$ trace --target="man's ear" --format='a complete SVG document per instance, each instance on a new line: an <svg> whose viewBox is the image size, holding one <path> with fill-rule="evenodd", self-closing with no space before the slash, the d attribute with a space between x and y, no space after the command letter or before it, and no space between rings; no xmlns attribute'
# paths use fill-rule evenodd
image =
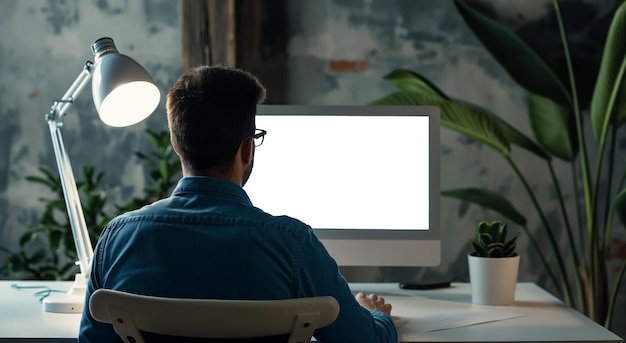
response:
<svg viewBox="0 0 626 343"><path fill-rule="evenodd" d="M240 147L241 151L241 162L245 165L252 163L252 161L254 153L254 140L253 138L250 138L243 140Z"/></svg>

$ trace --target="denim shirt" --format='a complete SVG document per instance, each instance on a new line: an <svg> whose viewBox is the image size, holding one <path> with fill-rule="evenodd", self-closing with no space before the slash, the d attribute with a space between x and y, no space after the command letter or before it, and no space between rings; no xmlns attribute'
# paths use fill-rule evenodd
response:
<svg viewBox="0 0 626 343"><path fill-rule="evenodd" d="M253 206L245 191L238 185L228 181L207 177L184 177L179 182L170 197L113 219L104 230L96 246L79 333L79 342L122 342L111 325L98 322L90 315L87 305L90 296L96 289L107 288L147 295L188 298L239 299L281 299L318 296L333 296L340 305L339 316L333 324L315 331L314 337L321 342L397 342L397 333L392 319L382 312L366 310L359 305L333 259L308 225L288 216L272 216Z"/></svg>

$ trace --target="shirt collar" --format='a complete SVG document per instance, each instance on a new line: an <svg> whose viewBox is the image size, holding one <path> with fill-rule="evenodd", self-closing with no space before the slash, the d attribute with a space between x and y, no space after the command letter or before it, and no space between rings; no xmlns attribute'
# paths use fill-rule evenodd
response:
<svg viewBox="0 0 626 343"><path fill-rule="evenodd" d="M238 201L245 205L252 206L252 204L247 194L242 187L230 181L206 176L188 176L180 179L177 184L172 193L173 196L188 194L200 194L223 197L233 199Z"/></svg>

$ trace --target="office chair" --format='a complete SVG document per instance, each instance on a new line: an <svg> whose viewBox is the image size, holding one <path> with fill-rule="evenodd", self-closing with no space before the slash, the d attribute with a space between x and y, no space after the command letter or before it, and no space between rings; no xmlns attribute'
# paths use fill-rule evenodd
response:
<svg viewBox="0 0 626 343"><path fill-rule="evenodd" d="M188 299L148 296L107 289L98 289L91 296L89 302L89 312L98 321L112 324L123 341L128 343L155 342L282 342L294 343L310 342L315 329L329 325L336 319L339 311L339 305L333 297L327 296L278 300L238 300Z"/></svg>

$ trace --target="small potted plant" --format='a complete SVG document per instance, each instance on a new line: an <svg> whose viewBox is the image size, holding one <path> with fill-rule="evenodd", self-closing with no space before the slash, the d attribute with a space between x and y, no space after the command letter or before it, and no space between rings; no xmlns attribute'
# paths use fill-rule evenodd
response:
<svg viewBox="0 0 626 343"><path fill-rule="evenodd" d="M513 303L517 281L520 257L516 252L516 237L507 240L507 223L500 221L480 221L478 225L477 235L472 240L473 252L468 255L468 259L472 297L472 303L486 305L509 305Z"/></svg>

